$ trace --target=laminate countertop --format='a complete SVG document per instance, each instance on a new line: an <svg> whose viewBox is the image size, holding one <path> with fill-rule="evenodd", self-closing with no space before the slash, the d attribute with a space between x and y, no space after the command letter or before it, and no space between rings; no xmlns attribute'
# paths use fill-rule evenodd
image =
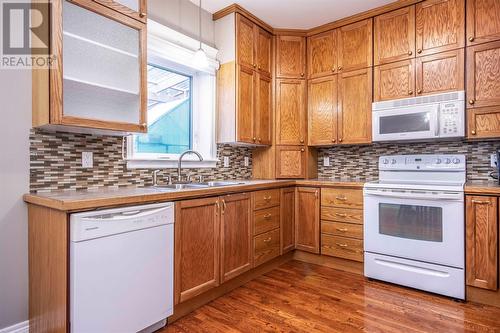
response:
<svg viewBox="0 0 500 333"><path fill-rule="evenodd" d="M464 190L466 194L481 195L496 195L500 196L500 186L497 181L488 181L484 180L484 181L477 180L475 181L467 181L465 185L465 190Z"/></svg>
<svg viewBox="0 0 500 333"><path fill-rule="evenodd" d="M89 210L122 205L143 204L157 202L173 201L230 194L291 186L328 187L333 187L362 188L365 182L359 181L320 179L312 180L231 180L242 184L227 186L206 188L174 190L160 187L131 187L74 191L62 191L32 194L25 194L23 198L25 202L62 211L71 212Z"/></svg>

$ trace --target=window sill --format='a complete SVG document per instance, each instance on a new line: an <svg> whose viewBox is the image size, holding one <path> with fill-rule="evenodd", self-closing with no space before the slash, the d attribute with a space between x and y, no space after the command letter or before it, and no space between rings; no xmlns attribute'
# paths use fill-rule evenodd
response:
<svg viewBox="0 0 500 333"><path fill-rule="evenodd" d="M178 165L178 160L155 160L133 159L129 159L127 162L127 168L130 169L177 169ZM182 165L182 169L197 168L216 168L218 160L205 160L201 161L189 160L183 160Z"/></svg>

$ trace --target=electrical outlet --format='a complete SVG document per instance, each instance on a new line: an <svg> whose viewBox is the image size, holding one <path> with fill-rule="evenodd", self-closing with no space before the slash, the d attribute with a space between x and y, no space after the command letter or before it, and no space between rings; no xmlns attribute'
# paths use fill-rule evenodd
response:
<svg viewBox="0 0 500 333"><path fill-rule="evenodd" d="M225 168L229 167L229 157L227 156L225 156L223 160L224 166Z"/></svg>
<svg viewBox="0 0 500 333"><path fill-rule="evenodd" d="M490 157L490 166L493 167L497 167L497 162L498 164L497 158L497 154L491 154Z"/></svg>
<svg viewBox="0 0 500 333"><path fill-rule="evenodd" d="M245 156L244 159L244 166L247 167L249 166L249 157Z"/></svg>
<svg viewBox="0 0 500 333"><path fill-rule="evenodd" d="M82 152L82 159L81 157L82 163L82 168L93 168L93 152Z"/></svg>
<svg viewBox="0 0 500 333"><path fill-rule="evenodd" d="M330 166L330 157L326 156L324 156L323 159L323 166L328 167Z"/></svg>

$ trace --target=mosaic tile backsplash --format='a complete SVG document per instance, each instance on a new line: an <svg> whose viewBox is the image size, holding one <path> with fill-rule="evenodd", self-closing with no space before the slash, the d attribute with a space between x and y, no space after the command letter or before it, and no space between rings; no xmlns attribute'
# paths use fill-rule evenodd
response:
<svg viewBox="0 0 500 333"><path fill-rule="evenodd" d="M30 134L30 189L31 193L65 190L73 190L137 186L150 186L152 182L151 169L127 169L126 163L122 158L122 137L56 132L49 132L33 129ZM234 147L227 145L218 145L217 154L219 161L216 168L198 169L183 169L183 176L190 172L194 175L203 175L206 180L221 179L248 179L252 178L251 149L244 147ZM81 168L81 154L84 150L93 152L94 165L92 169ZM159 175L177 175L177 169L166 169ZM224 156L230 156L230 167L224 168L222 162ZM244 157L249 157L250 163L248 167L244 166Z"/></svg>
<svg viewBox="0 0 500 333"><path fill-rule="evenodd" d="M472 180L485 180L490 179L489 174L495 169L490 167L490 155L500 149L500 141L469 142L461 141L445 141L434 143L378 143L370 145L358 146L350 146L327 148L323 148L318 151L318 177L323 178L331 178L340 180L344 179L364 181L370 181L378 179L378 160L380 156L387 155L422 154L465 154L467 161L467 179ZM331 166L327 167L323 166L323 156L329 156Z"/></svg>

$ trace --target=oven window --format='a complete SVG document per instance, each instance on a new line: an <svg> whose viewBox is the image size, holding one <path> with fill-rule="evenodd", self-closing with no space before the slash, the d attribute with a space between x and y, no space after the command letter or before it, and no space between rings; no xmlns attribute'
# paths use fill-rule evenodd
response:
<svg viewBox="0 0 500 333"><path fill-rule="evenodd" d="M430 112L422 112L420 113L415 113L398 115L388 116L381 116L379 120L379 127L380 134L405 133L411 132L415 132L430 131Z"/></svg>
<svg viewBox="0 0 500 333"><path fill-rule="evenodd" d="M438 207L408 205L379 203L379 233L386 235L402 238L436 242L443 242L442 208Z"/></svg>

